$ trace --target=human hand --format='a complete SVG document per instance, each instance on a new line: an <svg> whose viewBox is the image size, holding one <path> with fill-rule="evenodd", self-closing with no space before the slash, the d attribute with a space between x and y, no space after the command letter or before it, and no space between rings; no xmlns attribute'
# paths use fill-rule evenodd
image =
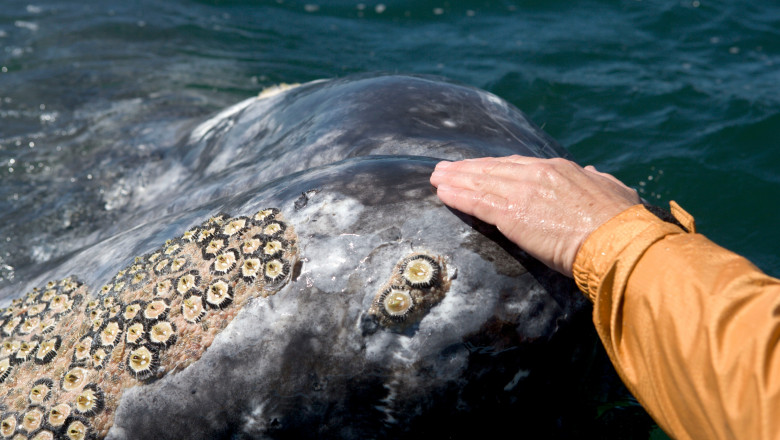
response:
<svg viewBox="0 0 780 440"><path fill-rule="evenodd" d="M641 203L638 193L609 174L599 172L592 166L583 168L572 162L561 158L545 159L518 156L472 159L456 162L439 162L429 181L437 188L438 197L447 205L496 226L500 232L524 250L550 267L570 277L574 260L580 247L590 233L607 221L631 206Z"/></svg>

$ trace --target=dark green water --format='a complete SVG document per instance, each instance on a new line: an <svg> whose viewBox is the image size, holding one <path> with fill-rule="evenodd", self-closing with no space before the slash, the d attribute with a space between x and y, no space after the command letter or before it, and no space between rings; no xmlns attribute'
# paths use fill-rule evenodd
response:
<svg viewBox="0 0 780 440"><path fill-rule="evenodd" d="M776 2L700 1L662 2L632 1L468 1L304 2L286 1L148 1L4 0L0 9L0 286L18 283L29 266L44 265L96 240L93 229L106 226L134 206L128 194L144 185L143 164L163 157L187 127L183 121L200 118L280 82L293 83L371 71L441 75L488 90L510 101L571 150L577 160L614 174L658 204L674 199L696 216L701 231L720 244L747 256L769 274L780 276L780 232L776 226L780 208L780 6Z"/></svg>

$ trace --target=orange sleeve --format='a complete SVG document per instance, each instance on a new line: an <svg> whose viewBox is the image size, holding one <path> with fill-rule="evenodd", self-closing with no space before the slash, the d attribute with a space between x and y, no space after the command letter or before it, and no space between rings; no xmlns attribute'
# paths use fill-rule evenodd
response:
<svg viewBox="0 0 780 440"><path fill-rule="evenodd" d="M688 233L676 226L662 221L638 204L620 214L592 233L578 252L574 265L574 277L581 290L594 302L593 321L607 352L624 382L648 412L669 435L678 439L780 439L780 280L767 276L744 258L716 245L700 234Z"/></svg>

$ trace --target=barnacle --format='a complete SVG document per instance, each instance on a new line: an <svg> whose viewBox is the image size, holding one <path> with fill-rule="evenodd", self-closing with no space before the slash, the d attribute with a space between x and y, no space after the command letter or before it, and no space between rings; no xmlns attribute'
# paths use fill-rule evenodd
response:
<svg viewBox="0 0 780 440"><path fill-rule="evenodd" d="M133 321L127 326L126 335L126 342L131 345L138 345L142 343L145 332L145 327L142 321Z"/></svg>
<svg viewBox="0 0 780 440"><path fill-rule="evenodd" d="M236 265L237 257L237 252L233 249L229 249L224 252L218 255L217 256L211 267L213 272L223 275L226 274L233 269Z"/></svg>
<svg viewBox="0 0 780 440"><path fill-rule="evenodd" d="M284 251L285 243L280 239L272 239L265 242L263 246L262 251L264 257L268 258L277 257Z"/></svg>
<svg viewBox="0 0 780 440"><path fill-rule="evenodd" d="M89 417L99 413L104 407L104 392L95 384L87 384L75 399L75 409L78 414Z"/></svg>
<svg viewBox="0 0 780 440"><path fill-rule="evenodd" d="M203 250L203 257L207 259L214 258L221 250L225 248L226 244L225 240L221 238L214 238L208 242L207 246Z"/></svg>
<svg viewBox="0 0 780 440"><path fill-rule="evenodd" d="M118 343L123 329L123 321L113 318L106 321L99 333L99 341L102 346L110 346L112 347Z"/></svg>
<svg viewBox="0 0 780 440"><path fill-rule="evenodd" d="M32 340L21 343L19 349L16 353L14 357L16 362L23 362L31 358L39 344L39 341L36 339L32 339Z"/></svg>
<svg viewBox="0 0 780 440"><path fill-rule="evenodd" d="M176 329L175 325L168 321L159 321L152 325L149 331L149 342L155 345L166 347L170 346L176 342Z"/></svg>
<svg viewBox="0 0 780 440"><path fill-rule="evenodd" d="M182 302L182 314L185 320L192 323L199 322L201 318L205 315L205 311L202 298L199 294L193 294L184 298Z"/></svg>
<svg viewBox="0 0 780 440"><path fill-rule="evenodd" d="M262 269L263 266L261 260L257 258L249 258L244 260L241 269L241 276L244 281L251 283L255 280Z"/></svg>
<svg viewBox="0 0 780 440"><path fill-rule="evenodd" d="M168 310L170 306L168 301L164 299L157 299L149 302L146 306L143 311L143 317L149 321L153 321L159 319L163 319L167 314Z"/></svg>
<svg viewBox="0 0 780 440"><path fill-rule="evenodd" d="M40 427L43 421L44 416L44 412L42 408L38 406L33 406L27 411L22 415L20 426L23 430L27 431L28 433L33 432Z"/></svg>
<svg viewBox="0 0 780 440"><path fill-rule="evenodd" d="M61 341L60 336L55 336L41 342L35 355L34 359L37 364L45 364L51 361L56 355L60 347Z"/></svg>
<svg viewBox="0 0 780 440"><path fill-rule="evenodd" d="M90 355L92 363L92 367L97 370L102 369L106 361L110 354L110 346L109 348L98 346L93 346L91 350Z"/></svg>
<svg viewBox="0 0 780 440"><path fill-rule="evenodd" d="M89 374L88 370L82 367L74 367L64 374L61 381L61 387L66 391L73 391L77 389L86 384Z"/></svg>
<svg viewBox="0 0 780 440"><path fill-rule="evenodd" d="M42 378L35 381L30 391L29 396L30 403L34 405L39 405L43 403L49 399L51 395L53 386L53 381L48 378Z"/></svg>
<svg viewBox="0 0 780 440"><path fill-rule="evenodd" d="M380 310L389 318L395 321L403 321L414 308L414 301L409 291L400 286L393 286L383 292L379 299Z"/></svg>
<svg viewBox="0 0 780 440"><path fill-rule="evenodd" d="M192 290L196 290L200 282L200 277L197 271L193 270L188 273L181 276L176 282L176 289L179 294L184 294Z"/></svg>
<svg viewBox="0 0 780 440"><path fill-rule="evenodd" d="M168 273L169 269L169 263L172 261L167 258L162 258L154 264L153 269L154 273L158 275L164 275Z"/></svg>
<svg viewBox="0 0 780 440"><path fill-rule="evenodd" d="M213 308L222 308L228 305L232 300L232 290L228 282L223 279L216 279L207 289L205 295L206 304Z"/></svg>
<svg viewBox="0 0 780 440"><path fill-rule="evenodd" d="M35 316L25 319L19 327L18 332L23 335L28 334L37 328L40 322L40 317Z"/></svg>
<svg viewBox="0 0 780 440"><path fill-rule="evenodd" d="M93 340L92 336L85 336L79 341L75 344L73 354L73 363L80 364L84 362L89 358L90 354L90 350Z"/></svg>
<svg viewBox="0 0 780 440"><path fill-rule="evenodd" d="M187 266L188 261L186 257L184 257L180 256L175 258L171 261L170 270L170 271L174 273L186 268Z"/></svg>
<svg viewBox="0 0 780 440"><path fill-rule="evenodd" d="M2 421L0 421L0 435L6 438L9 438L15 433L17 425L17 419L15 413L8 413L3 415Z"/></svg>
<svg viewBox="0 0 780 440"><path fill-rule="evenodd" d="M153 346L142 345L130 351L130 352L127 358L127 365L131 373L139 380L143 380L151 376L156 368L157 364L159 360L157 350L152 347Z"/></svg>
<svg viewBox="0 0 780 440"><path fill-rule="evenodd" d="M158 281L155 285L154 291L155 295L160 296L166 296L170 293L173 282L169 279L163 279L165 280Z"/></svg>
<svg viewBox="0 0 780 440"><path fill-rule="evenodd" d="M279 212L279 210L275 208L270 208L269 209L259 210L253 217L253 219L257 224L261 224L268 220L274 219Z"/></svg>
<svg viewBox="0 0 780 440"><path fill-rule="evenodd" d="M86 420L79 417L70 417L66 422L64 432L65 437L70 440L84 440L92 437L92 431L90 425Z"/></svg>
<svg viewBox="0 0 780 440"><path fill-rule="evenodd" d="M265 263L263 272L265 279L268 283L275 283L286 277L289 272L289 264L279 259L273 259Z"/></svg>
<svg viewBox="0 0 780 440"><path fill-rule="evenodd" d="M246 240L241 246L241 251L244 256L254 255L262 245L262 241L259 236L255 236Z"/></svg>
<svg viewBox="0 0 780 440"><path fill-rule="evenodd" d="M270 222L263 228L262 232L264 236L273 237L279 235L284 231L284 225L280 222Z"/></svg>
<svg viewBox="0 0 780 440"><path fill-rule="evenodd" d="M64 403L60 403L52 407L49 411L47 422L49 425L55 428L59 428L64 425L71 413L71 408L68 404Z"/></svg>
<svg viewBox="0 0 780 440"><path fill-rule="evenodd" d="M16 353L20 346L20 342L16 340L9 340L4 341L0 348L0 358L7 357L12 355Z"/></svg>
<svg viewBox="0 0 780 440"><path fill-rule="evenodd" d="M42 428L30 434L28 438L31 440L54 440L55 435L50 429Z"/></svg>
<svg viewBox="0 0 780 440"><path fill-rule="evenodd" d="M425 288L433 286L438 280L438 276L441 269L438 263L430 256L421 254L406 259L401 267L400 272L404 280L409 286L417 288Z"/></svg>
<svg viewBox="0 0 780 440"><path fill-rule="evenodd" d="M140 300L136 300L125 306L123 313L122 311L122 316L124 320L129 321L133 320L138 314L145 306L144 302ZM159 282L158 285L159 288Z"/></svg>
<svg viewBox="0 0 780 440"><path fill-rule="evenodd" d="M221 230L221 234L226 237L229 237L239 233L246 229L249 223L247 217L238 217L226 222L223 226Z"/></svg>

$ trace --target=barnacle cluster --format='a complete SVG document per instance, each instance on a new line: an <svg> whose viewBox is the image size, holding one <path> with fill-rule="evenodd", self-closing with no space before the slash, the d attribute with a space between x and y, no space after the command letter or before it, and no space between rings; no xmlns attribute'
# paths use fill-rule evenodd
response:
<svg viewBox="0 0 780 440"><path fill-rule="evenodd" d="M369 314L377 318L379 323L386 327L397 329L404 329L417 322L435 305L443 299L450 285L445 263L442 257L421 252L417 252L406 256L397 263L390 278L379 290L369 310Z"/></svg>
<svg viewBox="0 0 780 440"><path fill-rule="evenodd" d="M51 282L28 293L0 312L0 438L43 439L63 438L74 439L100 438L110 429L123 390L161 377L169 372L183 369L196 360L250 298L275 294L287 280L297 257L296 235L277 209L264 209L250 217L236 217L220 214L168 241L156 251L135 259L134 263L119 271L110 282L91 295L87 287L73 277Z"/></svg>

